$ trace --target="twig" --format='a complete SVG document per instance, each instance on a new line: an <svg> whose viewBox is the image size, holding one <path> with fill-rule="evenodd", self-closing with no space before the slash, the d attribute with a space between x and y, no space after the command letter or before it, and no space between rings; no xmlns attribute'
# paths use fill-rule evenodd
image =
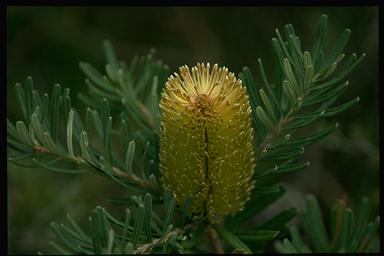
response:
<svg viewBox="0 0 384 256"><path fill-rule="evenodd" d="M150 243L144 244L137 248L133 253L136 254L141 254L148 253L154 248L162 244L164 244L174 237L176 237L182 235L188 230L195 226L195 224L190 224L182 228L176 228L172 231L159 238L155 239L153 239Z"/></svg>
<svg viewBox="0 0 384 256"><path fill-rule="evenodd" d="M154 191L158 191L158 187L154 187L151 183L133 173L130 175L117 167L113 166L112 165L112 170L120 177L125 179L130 180L142 187L145 188L150 189ZM76 157L72 157L68 156L65 158L73 161L77 164L85 164L92 168L98 169L96 167L91 165L86 161L82 158L78 156ZM40 145L34 146L34 150L40 153L50 153L58 155L54 152L52 152L48 149L47 148ZM59 156L59 159L66 159L62 156Z"/></svg>
<svg viewBox="0 0 384 256"><path fill-rule="evenodd" d="M223 254L225 253L220 240L218 237L217 233L210 224L207 227L207 235L209 243L211 247L213 253L218 254Z"/></svg>

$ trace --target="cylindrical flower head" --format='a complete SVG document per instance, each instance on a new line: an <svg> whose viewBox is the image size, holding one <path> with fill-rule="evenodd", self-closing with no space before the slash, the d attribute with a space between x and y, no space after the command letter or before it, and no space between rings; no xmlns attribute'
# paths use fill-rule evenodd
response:
<svg viewBox="0 0 384 256"><path fill-rule="evenodd" d="M219 68L216 63L212 68L207 64L198 64L190 70L187 65L180 68L180 75L175 73L169 77L162 92L160 104L161 112L160 163L163 185L174 193L179 206L191 195L192 199L190 208L196 220L207 215L211 222L216 222L221 216L242 210L245 202L249 199L251 190L253 186L252 178L254 166L254 154L252 145L253 131L251 123L251 109L245 89L240 81L225 67Z"/></svg>

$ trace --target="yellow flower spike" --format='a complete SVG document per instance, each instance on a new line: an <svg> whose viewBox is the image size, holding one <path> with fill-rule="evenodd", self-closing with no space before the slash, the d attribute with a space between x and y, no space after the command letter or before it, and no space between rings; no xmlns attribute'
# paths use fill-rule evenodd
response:
<svg viewBox="0 0 384 256"><path fill-rule="evenodd" d="M169 77L162 92L160 104L161 112L160 165L163 185L172 191L176 198L177 203L181 205L189 195L193 196L190 208L196 219L207 216L210 222L216 222L223 216L231 212L242 211L245 202L249 199L253 183L252 178L254 166L254 154L252 146L253 130L250 117L251 109L245 89L240 81L225 67L219 68L216 63L211 70L209 63L205 65L199 63L194 67L180 66L180 75L175 73Z"/></svg>

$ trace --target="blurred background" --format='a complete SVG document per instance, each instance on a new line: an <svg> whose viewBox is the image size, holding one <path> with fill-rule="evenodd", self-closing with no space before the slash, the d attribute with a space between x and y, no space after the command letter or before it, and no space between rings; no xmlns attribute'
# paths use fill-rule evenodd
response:
<svg viewBox="0 0 384 256"><path fill-rule="evenodd" d="M79 61L86 61L103 71L105 62L101 44L104 39L111 39L120 58L128 61L135 55L145 55L151 47L156 49L157 57L170 66L172 71L185 64L192 66L198 62L208 62L226 66L237 75L244 66L251 67L257 83L262 85L257 66L257 58L261 57L268 70L272 69L272 52L271 41L276 27L283 29L284 24L291 23L302 40L303 49L311 49L318 18L322 14L328 14L328 27L325 47L329 49L343 30L348 27L353 31L345 53L367 53L366 58L349 77L350 85L338 102L342 102L360 95L360 102L349 111L338 116L332 122L339 121L340 127L322 142L308 148L303 157L312 163L305 171L280 178L289 192L271 208L295 206L302 208L306 193L315 193L326 210L338 197L345 196L352 207L365 194L372 201L372 214L379 211L379 188L378 69L378 7L250 7L159 7L155 8L125 7L7 7L7 114L12 122L22 119L13 87L16 82L21 82L29 75L33 76L35 88L42 92L50 92L53 84L57 82L71 89L72 102L81 109L85 108L75 96L79 91L86 92L84 77L78 66ZM8 194L8 254L28 254L40 252L53 253L48 241L55 238L49 227L51 221L65 222L67 212L87 228L88 217L96 205L101 205L118 214L122 212L120 208L112 206L105 199L126 193L113 182L93 174L73 175L57 173L42 169L26 169L7 162Z"/></svg>

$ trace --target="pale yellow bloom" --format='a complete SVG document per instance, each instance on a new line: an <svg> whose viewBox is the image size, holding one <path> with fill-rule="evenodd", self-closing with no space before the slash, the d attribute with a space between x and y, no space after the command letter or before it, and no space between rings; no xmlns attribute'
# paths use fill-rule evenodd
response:
<svg viewBox="0 0 384 256"><path fill-rule="evenodd" d="M254 154L252 145L253 131L250 114L251 110L245 88L237 78L226 68L219 68L216 63L211 69L209 64L198 64L190 70L187 66L180 67L180 75L175 73L169 77L163 90L160 104L161 110L160 165L163 185L172 191L176 197L177 203L182 204L188 195L192 195L191 210L196 219L207 215L210 221L214 222L224 215L241 210L248 199L253 185L252 178L254 167Z"/></svg>

